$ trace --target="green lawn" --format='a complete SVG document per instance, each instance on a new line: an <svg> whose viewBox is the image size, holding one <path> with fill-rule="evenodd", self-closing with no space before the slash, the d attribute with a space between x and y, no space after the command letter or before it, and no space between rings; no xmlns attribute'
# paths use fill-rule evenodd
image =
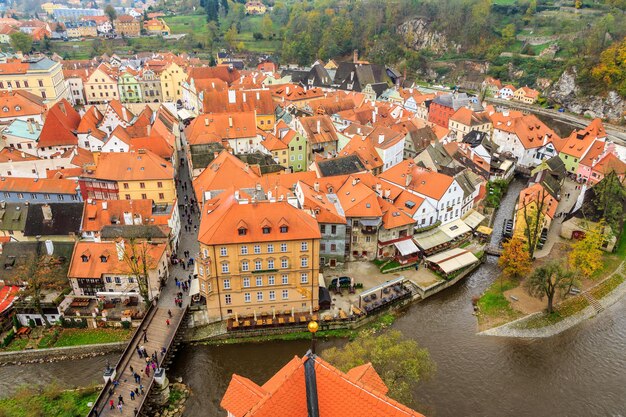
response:
<svg viewBox="0 0 626 417"><path fill-rule="evenodd" d="M503 279L497 278L479 299L477 304L479 309L478 320L480 325L485 325L489 324L490 328L516 319L524 315L520 312L512 308L508 299L504 296L503 292L518 286L514 281Z"/></svg>
<svg viewBox="0 0 626 417"><path fill-rule="evenodd" d="M127 340L131 335L132 330L120 329L64 329L59 336L59 337L52 347L59 347L83 345L94 344L118 342Z"/></svg>
<svg viewBox="0 0 626 417"><path fill-rule="evenodd" d="M4 348L0 349L0 350L7 351L17 351L24 350L26 346L28 343L28 339L26 339L14 338L8 346Z"/></svg>
<svg viewBox="0 0 626 417"><path fill-rule="evenodd" d="M207 34L207 22L205 14L200 14L198 15L181 15L165 17L164 20L170 28L172 34Z"/></svg>
<svg viewBox="0 0 626 417"><path fill-rule="evenodd" d="M613 276L590 290L590 294L596 299L600 299L604 297L612 291L618 286L624 282L624 277L619 274L614 274Z"/></svg>
<svg viewBox="0 0 626 417"><path fill-rule="evenodd" d="M62 391L54 387L50 387L40 390L29 387L25 387L17 392L13 397L0 399L0 416L7 417L26 417L35 416L58 417L71 417L84 416L89 410L88 403L93 401L97 398L98 392L97 388L78 391Z"/></svg>
<svg viewBox="0 0 626 417"><path fill-rule="evenodd" d="M584 296L580 295L575 297L569 298L562 302L554 309L555 311L551 314L545 314L534 317L529 320L519 324L519 327L528 329L546 327L557 323L564 319L578 313L590 305L588 301Z"/></svg>

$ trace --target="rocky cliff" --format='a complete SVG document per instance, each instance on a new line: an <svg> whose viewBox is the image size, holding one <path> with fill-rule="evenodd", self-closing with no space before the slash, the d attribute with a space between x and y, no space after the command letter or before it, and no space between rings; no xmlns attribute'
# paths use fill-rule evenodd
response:
<svg viewBox="0 0 626 417"><path fill-rule="evenodd" d="M625 116L626 106L626 101L615 92L611 91L605 96L589 95L583 95L576 83L577 71L574 66L564 72L548 93L550 99L574 113L616 121L622 121L626 120Z"/></svg>
<svg viewBox="0 0 626 417"><path fill-rule="evenodd" d="M431 29L429 24L425 19L419 18L414 18L403 23L397 28L397 32L400 34L407 46L415 50L429 50L438 54L444 53L450 49L459 50L461 46L450 42L444 34Z"/></svg>

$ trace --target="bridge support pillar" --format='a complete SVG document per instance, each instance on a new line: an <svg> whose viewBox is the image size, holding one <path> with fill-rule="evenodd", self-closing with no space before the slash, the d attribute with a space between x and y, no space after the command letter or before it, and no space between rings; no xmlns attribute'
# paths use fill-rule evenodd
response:
<svg viewBox="0 0 626 417"><path fill-rule="evenodd" d="M155 384L153 387L153 392L155 400L158 405L165 405L169 400L170 389L169 388L169 379L168 379L164 368L160 368L155 371L154 378Z"/></svg>

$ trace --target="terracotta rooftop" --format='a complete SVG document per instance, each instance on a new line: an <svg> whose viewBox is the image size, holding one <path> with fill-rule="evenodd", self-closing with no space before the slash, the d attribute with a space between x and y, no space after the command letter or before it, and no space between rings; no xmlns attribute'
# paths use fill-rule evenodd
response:
<svg viewBox="0 0 626 417"><path fill-rule="evenodd" d="M78 144L77 136L73 133L77 130L81 120L80 116L66 99L62 99L53 106L47 113L37 146L41 148L52 146L74 146Z"/></svg>
<svg viewBox="0 0 626 417"><path fill-rule="evenodd" d="M13 118L34 115L38 115L44 112L46 107L42 98L24 90L15 90L11 91L7 90L2 90L0 93L0 118Z"/></svg>
<svg viewBox="0 0 626 417"><path fill-rule="evenodd" d="M78 186L77 182L74 180L62 179L55 179L11 177L2 177L0 180L0 191L38 193L61 194L76 194Z"/></svg>
<svg viewBox="0 0 626 417"><path fill-rule="evenodd" d="M379 178L389 181L402 187L406 187L418 193L432 198L437 201L441 199L453 182L454 178L447 175L426 169L419 166L412 160L406 160L380 174Z"/></svg>
<svg viewBox="0 0 626 417"><path fill-rule="evenodd" d="M206 113L226 113L255 111L261 115L273 115L275 106L269 90L244 91L240 90L223 90L214 89L214 90L205 92L203 102L203 111Z"/></svg>
<svg viewBox="0 0 626 417"><path fill-rule="evenodd" d="M98 160L97 165L93 173L87 173L82 176L88 177L116 181L162 180L172 180L174 177L174 170L171 163L165 160L149 150L141 151L132 151L124 153L113 152L101 154Z"/></svg>
<svg viewBox="0 0 626 417"><path fill-rule="evenodd" d="M314 361L315 382L319 415L323 417L329 416L356 417L421 417L421 414L391 399L385 395L387 388L370 364L359 366L345 374L318 356L308 355L303 358L296 357L289 362L261 387L246 379L234 374L220 405L235 417L263 417L267 416L304 417L308 415L305 369L307 361Z"/></svg>
<svg viewBox="0 0 626 417"><path fill-rule="evenodd" d="M223 140L256 137L256 120L254 112L238 112L234 113L206 114L197 116L185 131L189 145L196 145L222 141Z"/></svg>

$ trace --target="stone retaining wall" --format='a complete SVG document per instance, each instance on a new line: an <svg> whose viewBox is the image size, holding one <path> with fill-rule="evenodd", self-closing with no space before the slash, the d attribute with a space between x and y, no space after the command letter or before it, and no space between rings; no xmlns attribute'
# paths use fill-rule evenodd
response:
<svg viewBox="0 0 626 417"><path fill-rule="evenodd" d="M27 350L11 352L0 352L0 366L33 363L53 362L57 361L77 359L100 356L123 351L128 342L114 342L112 343L87 345L55 348Z"/></svg>

